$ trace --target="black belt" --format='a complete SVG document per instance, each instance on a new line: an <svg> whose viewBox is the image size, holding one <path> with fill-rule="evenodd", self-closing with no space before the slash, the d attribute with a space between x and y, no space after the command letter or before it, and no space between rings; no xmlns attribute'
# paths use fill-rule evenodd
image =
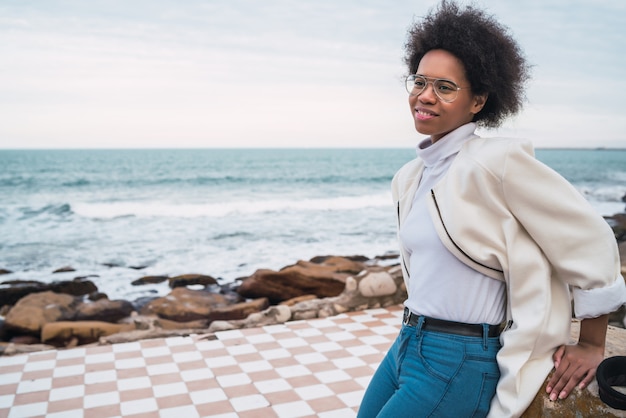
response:
<svg viewBox="0 0 626 418"><path fill-rule="evenodd" d="M616 356L604 359L597 368L596 376L599 388L599 395L602 401L613 408L622 410L626 410L626 394L620 392L614 389L613 386L626 386L626 356Z"/></svg>
<svg viewBox="0 0 626 418"><path fill-rule="evenodd" d="M477 337L483 337L483 325L479 324L470 324L443 320L427 317L423 317L424 319L422 326L423 330L466 336ZM420 317L420 316L413 313L408 308L404 308L403 325L416 326ZM488 330L487 337L496 337L500 335L501 331L501 325L489 325Z"/></svg>

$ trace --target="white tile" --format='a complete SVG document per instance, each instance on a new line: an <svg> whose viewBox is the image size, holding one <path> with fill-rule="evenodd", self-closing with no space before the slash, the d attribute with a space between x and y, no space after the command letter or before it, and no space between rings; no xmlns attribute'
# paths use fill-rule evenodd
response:
<svg viewBox="0 0 626 418"><path fill-rule="evenodd" d="M48 361L43 361L29 362L25 364L23 369L25 373L26 372L34 371L47 370L53 369L56 364L56 360L46 360Z"/></svg>
<svg viewBox="0 0 626 418"><path fill-rule="evenodd" d="M189 395L194 405L197 405L225 400L228 399L224 391L220 388L213 388L213 389L191 392Z"/></svg>
<svg viewBox="0 0 626 418"><path fill-rule="evenodd" d="M302 401L280 404L272 406L274 410L280 418L294 418L301 417L309 415L314 415L315 413L310 406L306 402Z"/></svg>
<svg viewBox="0 0 626 418"><path fill-rule="evenodd" d="M70 399L84 396L85 392L85 385L77 385L75 386L71 386L51 389L49 393L49 401L56 401Z"/></svg>
<svg viewBox="0 0 626 418"><path fill-rule="evenodd" d="M159 412L160 418L182 418L180 417L189 418L199 418L199 415L197 411L194 406L188 405L190 406L184 406L162 409Z"/></svg>
<svg viewBox="0 0 626 418"><path fill-rule="evenodd" d="M28 380L24 380L19 383L17 388L16 393L19 394L50 390L52 385L52 378L41 378L43 379Z"/></svg>
<svg viewBox="0 0 626 418"><path fill-rule="evenodd" d="M365 366L366 364L364 361L357 357L344 357L346 358L341 358L335 359L332 361L333 363L337 368L344 369L352 368L356 367Z"/></svg>
<svg viewBox="0 0 626 418"><path fill-rule="evenodd" d="M215 334L218 339L222 341L227 340L241 338L245 337L241 330L228 330L226 331L222 331L218 332Z"/></svg>
<svg viewBox="0 0 626 418"><path fill-rule="evenodd" d="M313 352L315 353L309 353L297 355L294 358L301 364L311 364L324 362L328 361L328 358L322 354L317 352Z"/></svg>
<svg viewBox="0 0 626 418"><path fill-rule="evenodd" d="M373 370L371 375L356 378L353 380L361 386L361 387L366 388L368 387L371 380L373 376L374 370Z"/></svg>
<svg viewBox="0 0 626 418"><path fill-rule="evenodd" d="M73 348L75 349L61 350L57 351L57 355L56 356L57 360L67 359L78 358L84 358L86 354L86 349L84 348Z"/></svg>
<svg viewBox="0 0 626 418"><path fill-rule="evenodd" d="M363 342L365 344L373 345L382 344L388 344L392 341L388 338L386 338L381 335L374 335L370 336L365 336L358 339Z"/></svg>
<svg viewBox="0 0 626 418"><path fill-rule="evenodd" d="M238 386L247 384L251 382L251 380L247 374L243 373L235 374L221 376L217 376L217 380L221 387L227 387Z"/></svg>
<svg viewBox="0 0 626 418"><path fill-rule="evenodd" d="M349 323L343 323L339 324L339 327L345 330L350 332L364 330L368 329L369 328L361 323L355 322L351 322Z"/></svg>
<svg viewBox="0 0 626 418"><path fill-rule="evenodd" d="M259 353L261 356L267 360L270 360L283 358L287 358L292 356L290 352L283 348L279 348L281 349L275 349L260 351Z"/></svg>
<svg viewBox="0 0 626 418"><path fill-rule="evenodd" d="M327 386L322 384L307 386L303 387L295 388L295 392L304 400L318 399L319 398L326 397L334 395L334 392L330 390Z"/></svg>
<svg viewBox="0 0 626 418"><path fill-rule="evenodd" d="M242 345L238 345L227 347L227 351L232 355L236 355L247 354L258 352L255 346L251 344L240 344Z"/></svg>
<svg viewBox="0 0 626 418"><path fill-rule="evenodd" d="M341 332L327 333L326 336L329 340L335 341L337 342L351 340L356 338L354 335L348 332L344 331Z"/></svg>
<svg viewBox="0 0 626 418"><path fill-rule="evenodd" d="M263 329L266 332L270 334L277 334L291 331L288 327L282 324L278 324L274 325L264 326Z"/></svg>
<svg viewBox="0 0 626 418"><path fill-rule="evenodd" d="M291 385L284 379L275 379L262 381L254 382L254 386L258 389L260 393L264 394L277 392L284 391L292 389Z"/></svg>
<svg viewBox="0 0 626 418"><path fill-rule="evenodd" d="M293 331L299 336L302 337L309 337L318 336L324 334L319 329L313 328L304 328L302 329L298 329Z"/></svg>
<svg viewBox="0 0 626 418"><path fill-rule="evenodd" d="M115 357L113 353L111 352L107 352L109 353L90 354L92 355L88 354L85 357L85 364L96 364L109 362L113 362L115 361Z"/></svg>
<svg viewBox="0 0 626 418"><path fill-rule="evenodd" d="M359 323L363 323L375 321L378 319L374 318L370 315L364 314L360 314L362 315L353 315L351 316L351 320Z"/></svg>
<svg viewBox="0 0 626 418"><path fill-rule="evenodd" d="M267 370L271 370L273 367L268 361L264 360L257 361L240 363L239 366L244 372L248 373Z"/></svg>
<svg viewBox="0 0 626 418"><path fill-rule="evenodd" d="M365 390L360 390L358 391L350 392L337 395L339 399L341 399L348 407L352 407L359 406L361 403Z"/></svg>
<svg viewBox="0 0 626 418"><path fill-rule="evenodd" d="M30 356L26 355L15 355L17 356L1 357L0 358L0 367L5 366L17 365L22 364L26 364Z"/></svg>
<svg viewBox="0 0 626 418"><path fill-rule="evenodd" d="M335 322L332 321L327 319L317 319L315 320L311 320L309 323L310 326L316 328L325 328L332 327L336 326Z"/></svg>
<svg viewBox="0 0 626 418"><path fill-rule="evenodd" d="M13 404L15 396L16 395L10 394L8 395L0 395L0 409L6 409L10 408Z"/></svg>
<svg viewBox="0 0 626 418"><path fill-rule="evenodd" d="M138 342L128 342L130 343L126 343L116 344L112 345L112 349L114 353L118 353L136 351L141 351L141 344Z"/></svg>
<svg viewBox="0 0 626 418"><path fill-rule="evenodd" d="M162 397L187 393L188 389L184 382L175 382L177 383L172 383L160 385L153 386L154 397Z"/></svg>
<svg viewBox="0 0 626 418"><path fill-rule="evenodd" d="M280 345L285 348L290 348L301 347L309 345L307 341L302 338L298 337L296 338L280 339L276 342Z"/></svg>
<svg viewBox="0 0 626 418"><path fill-rule="evenodd" d="M173 363L167 363L161 364L150 365L146 367L147 371L150 376L166 374L179 372L177 365Z"/></svg>
<svg viewBox="0 0 626 418"><path fill-rule="evenodd" d="M150 378L146 376L139 376L133 378L121 379L117 380L117 386L119 391L125 391L143 388L148 388L152 386Z"/></svg>
<svg viewBox="0 0 626 418"><path fill-rule="evenodd" d="M192 338L188 337L169 337L171 338L166 338L165 341L166 345L171 347L174 346L180 346L185 345L194 344L194 340Z"/></svg>
<svg viewBox="0 0 626 418"><path fill-rule="evenodd" d="M229 400L236 412L240 412L245 411L266 407L271 404L262 395L252 395L233 398Z"/></svg>
<svg viewBox="0 0 626 418"><path fill-rule="evenodd" d="M260 333L262 334L256 334L248 336L246 336L247 341L252 344L257 344L271 342L275 341L276 339L270 334L264 333Z"/></svg>
<svg viewBox="0 0 626 418"><path fill-rule="evenodd" d="M53 373L53 377L55 378L71 376L81 375L85 374L85 364L77 364L79 365L64 366L55 368Z"/></svg>
<svg viewBox="0 0 626 418"><path fill-rule="evenodd" d="M38 416L42 416L46 414L48 403L46 402L42 402L38 403L32 403L24 405L13 406L9 411L8 418L25 418Z"/></svg>
<svg viewBox="0 0 626 418"><path fill-rule="evenodd" d="M109 392L86 395L83 399L83 407L86 409L108 405L120 404L119 392L113 391L115 392Z"/></svg>
<svg viewBox="0 0 626 418"><path fill-rule="evenodd" d="M311 346L315 351L320 352L336 351L337 350L343 349L343 346L335 342L322 342L324 343L320 343L312 344Z"/></svg>
<svg viewBox="0 0 626 418"><path fill-rule="evenodd" d="M399 333L399 329L395 326L387 325L388 326L384 326L372 327L371 330L373 332L380 335L394 335Z"/></svg>
<svg viewBox="0 0 626 418"><path fill-rule="evenodd" d="M126 416L136 414L151 412L158 410L158 404L154 398L146 398L132 401L128 401L120 403L120 408L122 416Z"/></svg>
<svg viewBox="0 0 626 418"><path fill-rule="evenodd" d="M360 345L358 346L346 347L345 350L355 356L362 356L379 353L379 351L372 347L368 345Z"/></svg>
<svg viewBox="0 0 626 418"><path fill-rule="evenodd" d="M212 368L216 368L234 365L237 364L236 360L231 356L220 356L216 357L206 358L205 361L208 367Z"/></svg>
<svg viewBox="0 0 626 418"><path fill-rule="evenodd" d="M181 379L186 382L195 381L205 379L210 379L214 377L213 372L208 368L195 368L197 369L186 370L180 372Z"/></svg>
<svg viewBox="0 0 626 418"><path fill-rule="evenodd" d="M2 385L8 384L12 384L17 383L21 381L22 373L20 372L16 372L14 373L0 374L0 378L2 383Z"/></svg>
<svg viewBox="0 0 626 418"><path fill-rule="evenodd" d="M352 379L350 378L352 377L342 370L332 370L316 373L315 372L315 376L323 383L330 383Z"/></svg>
<svg viewBox="0 0 626 418"><path fill-rule="evenodd" d="M203 356L197 351L186 351L188 352L184 352L174 353L172 355L173 361L177 363L181 363L193 361L202 360Z"/></svg>
<svg viewBox="0 0 626 418"><path fill-rule="evenodd" d="M91 372L84 374L84 380L86 384L104 383L105 382L115 381L117 378L117 374L115 370L105 370L103 371Z"/></svg>
<svg viewBox="0 0 626 418"><path fill-rule="evenodd" d="M171 354L169 347L164 346L160 346L158 347L152 347L146 348L141 351L143 357L148 358L164 356L167 356Z"/></svg>
<svg viewBox="0 0 626 418"><path fill-rule="evenodd" d="M136 357L132 358L116 360L114 364L115 369L132 369L140 367L144 367L146 365L144 357Z"/></svg>
<svg viewBox="0 0 626 418"><path fill-rule="evenodd" d="M312 372L306 367L302 365L294 365L292 366L280 367L275 370L281 377L286 378L308 375Z"/></svg>
<svg viewBox="0 0 626 418"><path fill-rule="evenodd" d="M204 340L196 342L196 346L197 350L202 351L209 351L224 348L225 345L224 345L222 341L216 340Z"/></svg>

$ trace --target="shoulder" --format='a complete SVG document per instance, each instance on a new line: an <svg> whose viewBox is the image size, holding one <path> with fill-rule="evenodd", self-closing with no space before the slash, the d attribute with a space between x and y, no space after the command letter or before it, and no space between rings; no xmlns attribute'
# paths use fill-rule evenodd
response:
<svg viewBox="0 0 626 418"><path fill-rule="evenodd" d="M493 138L473 137L466 142L459 153L459 158L472 165L477 165L490 172L495 176L500 177L512 161L521 162L525 165L533 165L539 163L535 158L534 148L531 141L525 139L507 138Z"/></svg>

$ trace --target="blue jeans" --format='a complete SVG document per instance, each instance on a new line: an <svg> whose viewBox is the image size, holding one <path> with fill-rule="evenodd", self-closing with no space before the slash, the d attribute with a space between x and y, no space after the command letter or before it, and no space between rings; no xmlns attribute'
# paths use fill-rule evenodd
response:
<svg viewBox="0 0 626 418"><path fill-rule="evenodd" d="M496 355L500 347L499 337L470 337L422 330L422 322L421 318L416 326L403 325L399 335L376 371L366 391L358 413L358 418L394 418L451 417L458 418L487 416L500 374L496 361Z"/></svg>

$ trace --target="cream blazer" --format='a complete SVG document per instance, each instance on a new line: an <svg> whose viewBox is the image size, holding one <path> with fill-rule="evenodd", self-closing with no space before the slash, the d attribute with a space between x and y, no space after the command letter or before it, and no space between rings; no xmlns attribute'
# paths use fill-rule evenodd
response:
<svg viewBox="0 0 626 418"><path fill-rule="evenodd" d="M553 367L552 355L557 347L569 342L571 318L571 287L577 318L590 318L614 311L626 302L626 289L620 273L619 255L614 234L605 220L599 216L581 194L557 173L534 158L531 142L507 139L487 139L473 136L464 144L445 176L432 190L428 205L431 217L440 238L448 250L466 264L490 277L505 281L507 288L507 327L500 337L502 347L497 357L501 375L492 404L489 417L518 417L526 410ZM406 164L392 179L392 194L398 210L398 229L408 214L423 168L423 161L416 159ZM404 279L408 288L409 256L401 250Z"/></svg>

